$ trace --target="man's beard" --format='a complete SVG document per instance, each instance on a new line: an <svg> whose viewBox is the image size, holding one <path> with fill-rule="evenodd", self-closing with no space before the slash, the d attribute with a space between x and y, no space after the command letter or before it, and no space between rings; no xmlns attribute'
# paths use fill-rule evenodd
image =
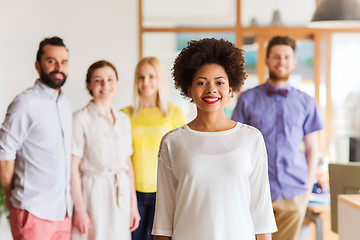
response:
<svg viewBox="0 0 360 240"><path fill-rule="evenodd" d="M290 75L290 73L282 74L282 75L275 73L277 72L271 71L269 69L269 78L275 82L277 81L284 80L288 80Z"/></svg>
<svg viewBox="0 0 360 240"><path fill-rule="evenodd" d="M62 72L57 71L53 71L48 74L44 72L42 68L41 67L40 76L40 77L43 83L47 85L49 87L55 89L61 88L64 84L66 81L67 75L66 75ZM63 79L54 78L52 75L57 74L59 73L63 75Z"/></svg>

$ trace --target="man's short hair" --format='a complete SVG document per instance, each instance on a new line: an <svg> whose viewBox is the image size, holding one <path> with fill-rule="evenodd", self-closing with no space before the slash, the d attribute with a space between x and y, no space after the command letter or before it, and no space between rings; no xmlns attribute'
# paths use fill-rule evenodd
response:
<svg viewBox="0 0 360 240"><path fill-rule="evenodd" d="M288 36L274 36L269 42L267 47L266 54L266 58L269 58L270 52L272 47L276 45L285 45L289 46L293 49L294 53L296 49L296 41L292 38Z"/></svg>
<svg viewBox="0 0 360 240"><path fill-rule="evenodd" d="M39 62L41 61L41 56L44 54L43 47L46 45L60 46L64 47L68 50L63 42L64 41L60 38L56 36L55 36L51 38L46 38L42 41L40 42L36 57L36 61Z"/></svg>

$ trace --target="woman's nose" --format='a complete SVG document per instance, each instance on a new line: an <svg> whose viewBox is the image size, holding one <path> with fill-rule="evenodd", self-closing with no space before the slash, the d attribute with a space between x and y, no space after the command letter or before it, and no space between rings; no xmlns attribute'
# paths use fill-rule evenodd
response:
<svg viewBox="0 0 360 240"><path fill-rule="evenodd" d="M208 88L207 91L207 93L215 93L218 91L214 88Z"/></svg>
<svg viewBox="0 0 360 240"><path fill-rule="evenodd" d="M104 80L102 81L101 82L101 86L106 87L108 84L108 82Z"/></svg>

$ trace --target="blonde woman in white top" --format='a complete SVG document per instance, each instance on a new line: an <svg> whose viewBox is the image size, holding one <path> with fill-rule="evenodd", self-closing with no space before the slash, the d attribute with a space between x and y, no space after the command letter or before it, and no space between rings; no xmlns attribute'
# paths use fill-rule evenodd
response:
<svg viewBox="0 0 360 240"><path fill-rule="evenodd" d="M111 63L104 61L97 61L89 67L86 80L87 87L93 98L87 106L74 113L73 126L71 188L72 195L74 202L74 215L72 239L107 240L115 239L130 240L131 234L138 226L140 218L138 211L134 185L134 174L130 156L132 155L132 141L130 120L126 114L112 109L111 104L118 86L118 78L116 69Z"/></svg>

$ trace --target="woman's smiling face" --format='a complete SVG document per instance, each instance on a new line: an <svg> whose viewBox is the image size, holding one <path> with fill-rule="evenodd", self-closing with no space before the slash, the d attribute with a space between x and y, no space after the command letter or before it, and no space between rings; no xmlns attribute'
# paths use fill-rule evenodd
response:
<svg viewBox="0 0 360 240"><path fill-rule="evenodd" d="M200 67L195 74L193 79L192 84L188 92L190 97L192 98L196 105L198 110L206 111L208 112L223 111L224 107L228 102L230 97L231 97L232 89L229 84L228 76L222 66L214 63L206 64Z"/></svg>
<svg viewBox="0 0 360 240"><path fill-rule="evenodd" d="M91 91L93 96L95 100L112 100L116 93L118 85L118 80L115 72L112 68L108 66L103 66L105 67L98 68L93 71L91 78L90 83L87 84L87 88Z"/></svg>

